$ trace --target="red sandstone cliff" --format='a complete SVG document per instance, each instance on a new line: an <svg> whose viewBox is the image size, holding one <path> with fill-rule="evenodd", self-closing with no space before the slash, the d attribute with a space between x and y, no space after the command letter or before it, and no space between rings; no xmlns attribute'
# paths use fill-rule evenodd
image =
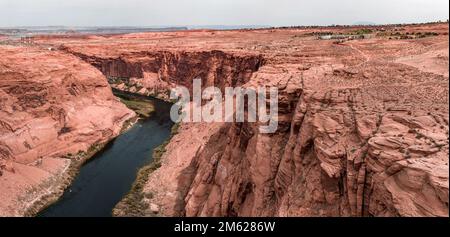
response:
<svg viewBox="0 0 450 237"><path fill-rule="evenodd" d="M62 46L60 49L69 53L76 55L85 61L93 65L102 72L108 78L110 83L114 88L125 91L155 96L159 98L168 99L170 95L170 89L180 85L191 89L193 79L202 79L203 86L215 86L220 88L231 87L243 84L249 80L253 72L258 70L263 63L263 59L261 55L234 55L215 50L211 51L196 51L192 52L186 51L146 51L127 53L123 53L117 58L107 58L95 55L87 55L74 51L67 47Z"/></svg>
<svg viewBox="0 0 450 237"><path fill-rule="evenodd" d="M87 153L119 134L125 122L134 117L134 112L130 111L113 96L105 77L96 69L74 56L32 47L0 46L0 210L0 216L19 216L31 214L58 197L71 178L74 164L86 158Z"/></svg>
<svg viewBox="0 0 450 237"><path fill-rule="evenodd" d="M347 41L318 40L313 33L322 31L353 32L354 28L303 29L247 31L155 33L119 36L105 40L100 37L78 42L54 39L50 42L92 64L114 79L119 88L145 93L154 89L154 84L145 85L146 77L163 84L167 90L177 84L190 85L192 79L198 76L211 85L277 86L280 90L279 130L274 134L266 135L258 133L258 124L243 123L223 124L184 124L166 148L161 168L150 175L144 190L143 201L150 207L142 212L146 215L187 216L448 216L448 23L421 26L387 27L371 38ZM437 32L439 36L411 38L397 37L393 33L423 35L430 31ZM223 73L240 67L248 70L245 74ZM243 58L249 59L248 63L241 64ZM134 84L124 86L130 79ZM119 211L118 215L130 215Z"/></svg>

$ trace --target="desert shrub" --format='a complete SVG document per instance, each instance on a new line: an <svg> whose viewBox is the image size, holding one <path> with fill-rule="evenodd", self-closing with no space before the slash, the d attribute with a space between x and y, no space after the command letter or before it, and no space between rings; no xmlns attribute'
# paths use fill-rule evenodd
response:
<svg viewBox="0 0 450 237"><path fill-rule="evenodd" d="M360 35L369 34L373 33L373 30L369 29L359 29L352 32L352 34L356 35Z"/></svg>

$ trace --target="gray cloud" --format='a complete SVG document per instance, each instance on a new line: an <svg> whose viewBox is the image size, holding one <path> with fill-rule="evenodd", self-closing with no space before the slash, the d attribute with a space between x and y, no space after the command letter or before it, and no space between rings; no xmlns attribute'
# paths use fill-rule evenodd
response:
<svg viewBox="0 0 450 237"><path fill-rule="evenodd" d="M48 0L0 0L0 26L33 26L56 25L81 26L132 26L203 25L316 25L343 24L352 24L359 21L366 21L378 23L396 23L423 22L449 19L449 0L443 0L339 0L316 0L312 1L298 0L127 0L84 0L70 1Z"/></svg>

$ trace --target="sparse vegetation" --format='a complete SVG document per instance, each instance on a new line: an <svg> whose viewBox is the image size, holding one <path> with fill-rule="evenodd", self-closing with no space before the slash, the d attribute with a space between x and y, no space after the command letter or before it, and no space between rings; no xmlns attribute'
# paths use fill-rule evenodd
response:
<svg viewBox="0 0 450 237"><path fill-rule="evenodd" d="M41 211L48 207L59 200L59 197L63 194L65 189L68 188L78 173L82 165L91 158L98 152L104 148L108 142L102 143L96 143L92 145L85 151L80 151L76 154L69 153L64 156L65 158L69 158L71 161L69 166L66 172L60 175L48 180L36 187L27 192L27 195L32 196L36 196L32 193L37 193L43 190L51 190L51 191L43 195L29 206L25 211L23 215L29 217L37 215ZM19 197L19 200L28 198L26 197Z"/></svg>
<svg viewBox="0 0 450 237"><path fill-rule="evenodd" d="M153 160L149 165L145 166L138 171L136 179L132 186L130 191L116 206L113 211L113 216L128 216L132 217L145 216L146 214L145 212L148 207L148 204L144 202L144 198L150 199L153 198L153 193L144 193L144 187L151 173L160 168L162 163L162 157L166 151L166 147L170 142L171 138L177 134L181 124L174 124L171 129L171 135L170 139L169 139L153 150L152 156Z"/></svg>
<svg viewBox="0 0 450 237"><path fill-rule="evenodd" d="M147 204L142 201L146 196L143 191L149 175L153 170L151 166L146 166L138 171L136 179L132 186L130 191L121 201L115 208L113 211L113 215L118 215L118 212L122 213L128 216L145 216L144 210L148 208Z"/></svg>
<svg viewBox="0 0 450 237"><path fill-rule="evenodd" d="M439 33L435 32L401 32L397 30L393 31L385 32L379 32L378 31L377 36L386 37L391 40L396 39L396 40L401 39L414 39L430 37L439 35Z"/></svg>
<svg viewBox="0 0 450 237"><path fill-rule="evenodd" d="M123 83L128 84L129 82L129 78L125 77L113 77L111 76L107 78L109 83L112 84L118 84Z"/></svg>
<svg viewBox="0 0 450 237"><path fill-rule="evenodd" d="M176 135L177 135L181 125L179 124L181 123L177 123L173 125L171 129L171 135L172 137Z"/></svg>
<svg viewBox="0 0 450 237"><path fill-rule="evenodd" d="M353 35L360 35L369 34L373 33L373 30L369 29L360 29L356 30L350 33Z"/></svg>
<svg viewBox="0 0 450 237"><path fill-rule="evenodd" d="M122 103L123 103L129 108L133 110L138 114L143 117L150 117L151 115L155 110L154 106L151 101L144 100L140 100L127 98L121 97L120 99Z"/></svg>

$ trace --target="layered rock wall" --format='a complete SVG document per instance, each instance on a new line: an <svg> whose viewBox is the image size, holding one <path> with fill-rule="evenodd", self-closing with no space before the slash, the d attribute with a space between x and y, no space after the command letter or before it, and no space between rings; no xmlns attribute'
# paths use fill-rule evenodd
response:
<svg viewBox="0 0 450 237"><path fill-rule="evenodd" d="M198 216L448 216L448 143L447 139L448 117L444 114L432 114L422 113L411 115L406 111L395 111L383 113L362 111L357 108L361 101L361 90L344 90L310 96L303 92L296 106L287 111L292 122L281 127L275 135L258 134L258 126L246 123L229 125L212 137L179 177L193 181L181 196L184 208L176 210L175 215ZM185 179L178 182L185 183Z"/></svg>
<svg viewBox="0 0 450 237"><path fill-rule="evenodd" d="M74 171L73 165L85 158L87 154L118 135L127 121L136 115L114 97L105 77L96 69L73 55L31 47L0 46L0 59L0 216L19 216L33 214L41 208L57 198L71 179Z"/></svg>
<svg viewBox="0 0 450 237"><path fill-rule="evenodd" d="M105 58L93 56L89 56L79 53L73 52L69 49L63 47L62 50L72 53L99 69L109 80L110 84L115 88L125 91L136 92L146 95L151 95L166 99L170 96L170 89L179 86L184 86L192 91L192 80L201 78L203 87L214 86L221 88L230 87L244 84L249 81L252 73L258 70L264 63L262 55L238 55L228 54L221 51L214 51L192 52L187 51L175 52L177 51L136 52L122 55L116 58Z"/></svg>

